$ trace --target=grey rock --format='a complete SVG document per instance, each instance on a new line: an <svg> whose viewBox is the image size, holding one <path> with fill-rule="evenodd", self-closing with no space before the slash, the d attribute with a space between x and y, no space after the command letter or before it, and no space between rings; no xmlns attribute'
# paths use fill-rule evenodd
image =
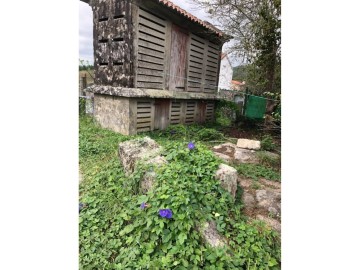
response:
<svg viewBox="0 0 360 270"><path fill-rule="evenodd" d="M155 171L153 170L146 172L143 177L143 178L140 183L140 191L143 195L144 194L148 192L152 189L156 180L157 175ZM149 164L153 165L153 168L157 168L163 165L168 163L166 160L163 156L157 156L155 157L150 159L145 162L145 164Z"/></svg>
<svg viewBox="0 0 360 270"><path fill-rule="evenodd" d="M216 172L215 177L216 179L220 180L220 185L231 194L232 197L235 198L235 196L237 188L237 179L238 177L237 170L234 168L225 164L220 164L219 168Z"/></svg>
<svg viewBox="0 0 360 270"><path fill-rule="evenodd" d="M245 139L241 139L240 137L237 142L237 147L242 148L248 149L259 150L261 145L260 146L260 141Z"/></svg>
<svg viewBox="0 0 360 270"><path fill-rule="evenodd" d="M155 157L159 155L161 151L161 148L155 141L148 137L143 137L145 138L136 139L120 143L118 151L121 164L124 166L125 173L128 177L135 169L136 163L138 161L145 161Z"/></svg>
<svg viewBox="0 0 360 270"><path fill-rule="evenodd" d="M256 190L256 195L257 207L265 209L269 212L277 216L280 214L281 208L280 209L281 194L280 192L272 190Z"/></svg>
<svg viewBox="0 0 360 270"><path fill-rule="evenodd" d="M210 246L215 248L218 247L222 247L226 245L226 241L224 237L219 234L216 228L216 224L214 221L210 221L203 224L199 227L197 227L197 229L200 233L205 242L210 245Z"/></svg>
<svg viewBox="0 0 360 270"><path fill-rule="evenodd" d="M234 157L234 161L237 163L259 163L259 159L257 156L255 151L254 150L250 150L236 147L238 148L235 149Z"/></svg>
<svg viewBox="0 0 360 270"><path fill-rule="evenodd" d="M245 208L254 208L256 206L256 202L253 195L249 194L251 193L244 192L242 198Z"/></svg>
<svg viewBox="0 0 360 270"><path fill-rule="evenodd" d="M229 156L221 153L214 152L215 155L221 159L226 162L229 162L233 159Z"/></svg>

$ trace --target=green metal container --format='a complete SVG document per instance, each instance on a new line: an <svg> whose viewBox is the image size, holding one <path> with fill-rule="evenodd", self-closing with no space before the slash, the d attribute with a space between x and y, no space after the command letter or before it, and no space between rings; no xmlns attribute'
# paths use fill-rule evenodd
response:
<svg viewBox="0 0 360 270"><path fill-rule="evenodd" d="M246 117L254 119L263 119L265 114L266 110L267 99L262 97L249 95L246 99L245 114Z"/></svg>

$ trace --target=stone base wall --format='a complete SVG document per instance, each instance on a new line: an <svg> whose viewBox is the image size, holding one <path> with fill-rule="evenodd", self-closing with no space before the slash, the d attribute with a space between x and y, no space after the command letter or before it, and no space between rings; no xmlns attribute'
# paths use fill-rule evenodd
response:
<svg viewBox="0 0 360 270"><path fill-rule="evenodd" d="M94 117L99 123L102 127L107 128L120 133L124 135L130 135L130 124L129 109L130 99L128 98L106 95L94 94Z"/></svg>
<svg viewBox="0 0 360 270"><path fill-rule="evenodd" d="M214 120L215 104L215 100L176 99L129 97L123 97L111 95L94 93L94 117L99 122L102 127L107 128L125 135L133 135L140 132L156 130L158 129L162 130L166 129L169 125L203 123Z"/></svg>

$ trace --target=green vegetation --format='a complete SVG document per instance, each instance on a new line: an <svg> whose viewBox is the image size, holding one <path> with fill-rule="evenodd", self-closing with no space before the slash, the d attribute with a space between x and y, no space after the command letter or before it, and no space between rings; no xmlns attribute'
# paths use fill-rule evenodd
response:
<svg viewBox="0 0 360 270"><path fill-rule="evenodd" d="M83 174L83 180L80 185L80 201L85 205L79 215L79 235L80 269L253 269L280 269L280 243L277 233L265 227L263 223L247 221L241 213L241 204L238 199L234 200L220 186L213 176L219 162L204 144L191 137L197 133L197 137L210 140L219 135L216 130L206 129L202 133L196 132L194 127L186 128L182 126L172 127L165 131L152 134L157 136L159 142L165 148L163 153L169 163L166 167L154 168L158 176L154 189L145 195L138 194L138 182L145 169L142 165L131 177L126 177L118 158L117 149L120 142L141 136L125 136L98 127L90 117L81 116L80 121L79 145L80 167ZM228 238L227 247L214 249L204 243L197 229L203 222L215 220L218 231ZM172 218L164 218L159 215L159 209L171 209ZM191 138L194 143L194 150L187 147ZM173 128L177 133L170 132Z"/></svg>
<svg viewBox="0 0 360 270"><path fill-rule="evenodd" d="M240 111L238 106L235 102L224 100L220 100L217 104L215 113L216 123L217 124L221 126L227 127L232 125L240 116Z"/></svg>
<svg viewBox="0 0 360 270"><path fill-rule="evenodd" d="M233 76L232 78L233 80L242 81L246 80L247 76L247 74L246 65L240 65L233 68Z"/></svg>
<svg viewBox="0 0 360 270"><path fill-rule="evenodd" d="M269 180L280 181L281 177L279 172L278 172L272 168L267 166L256 164L241 164L236 167L236 168L239 174L244 176L247 178L251 178L255 180L257 180L260 178L265 178Z"/></svg>
<svg viewBox="0 0 360 270"><path fill-rule="evenodd" d="M261 149L263 150L272 151L276 148L276 144L273 141L272 137L269 135L264 135L261 141Z"/></svg>

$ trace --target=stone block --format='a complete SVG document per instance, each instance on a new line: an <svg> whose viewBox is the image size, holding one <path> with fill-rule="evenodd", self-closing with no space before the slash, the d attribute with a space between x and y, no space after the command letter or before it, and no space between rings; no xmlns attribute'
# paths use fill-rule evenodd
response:
<svg viewBox="0 0 360 270"><path fill-rule="evenodd" d="M242 148L255 150L259 150L260 148L260 141L245 139L241 139L240 137L237 142L237 147Z"/></svg>
<svg viewBox="0 0 360 270"><path fill-rule="evenodd" d="M235 150L234 159L235 162L238 163L255 163L253 164L259 163L259 159L254 150L252 150L240 148L237 147Z"/></svg>
<svg viewBox="0 0 360 270"><path fill-rule="evenodd" d="M237 188L237 182L238 174L236 169L232 167L225 164L220 164L219 168L216 172L215 178L219 180L222 187L230 193L233 198L235 198L235 196Z"/></svg>
<svg viewBox="0 0 360 270"><path fill-rule="evenodd" d="M135 166L137 161L143 161L144 163L149 162L161 153L161 148L155 141L148 137L143 137L145 138L136 139L120 143L118 150L120 161L123 166L125 171L125 175L129 175L135 170Z"/></svg>

